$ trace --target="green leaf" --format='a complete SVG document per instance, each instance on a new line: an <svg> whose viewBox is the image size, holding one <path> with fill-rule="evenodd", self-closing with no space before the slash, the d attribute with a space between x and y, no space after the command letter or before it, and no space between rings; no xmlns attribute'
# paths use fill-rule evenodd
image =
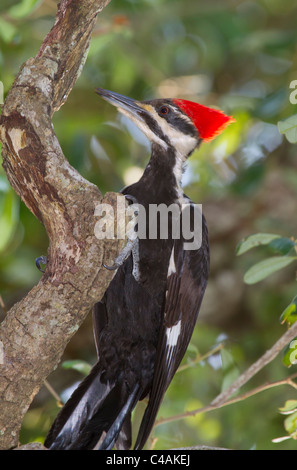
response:
<svg viewBox="0 0 297 470"><path fill-rule="evenodd" d="M282 256L278 257L272 257L258 263L251 267L246 273L244 277L244 281L248 284L254 284L266 278L273 273L287 266L297 259L297 257Z"/></svg>
<svg viewBox="0 0 297 470"><path fill-rule="evenodd" d="M288 344L284 351L284 352L283 360L282 361L285 366L288 367L288 368L297 363L297 337Z"/></svg>
<svg viewBox="0 0 297 470"><path fill-rule="evenodd" d="M297 400L287 400L285 403L285 405L283 407L279 408L279 412L282 414L286 414L284 415L295 413L293 412L297 411Z"/></svg>
<svg viewBox="0 0 297 470"><path fill-rule="evenodd" d="M262 245L266 245L270 244L273 240L280 238L281 238L280 235L265 233L258 233L247 237L240 242L237 246L236 249L236 253L238 256L241 255L251 249L258 246Z"/></svg>
<svg viewBox="0 0 297 470"><path fill-rule="evenodd" d="M293 115L286 119L278 122L278 128L280 133L285 134L285 135L287 139L290 143L296 143L297 141L297 115Z"/></svg>
<svg viewBox="0 0 297 470"><path fill-rule="evenodd" d="M297 319L297 295L286 308L282 313L280 319L281 324L285 323L286 322L290 327Z"/></svg>
<svg viewBox="0 0 297 470"><path fill-rule="evenodd" d="M62 363L62 367L65 369L72 369L77 371L80 372L86 376L88 375L91 369L91 365L86 362L87 361L79 360L67 360L69 361L65 361Z"/></svg>
<svg viewBox="0 0 297 470"><path fill-rule="evenodd" d="M284 422L284 426L286 430L289 434L292 434L296 432L297 430L297 410L295 413L291 414L286 418Z"/></svg>
<svg viewBox="0 0 297 470"><path fill-rule="evenodd" d="M238 377L239 375L239 370L233 357L231 353L225 349L222 349L221 354L222 366L223 376L222 391L226 390Z"/></svg>
<svg viewBox="0 0 297 470"><path fill-rule="evenodd" d="M268 246L273 249L274 252L284 255L288 254L296 245L295 241L289 238L283 237L279 238L277 238L271 241Z"/></svg>

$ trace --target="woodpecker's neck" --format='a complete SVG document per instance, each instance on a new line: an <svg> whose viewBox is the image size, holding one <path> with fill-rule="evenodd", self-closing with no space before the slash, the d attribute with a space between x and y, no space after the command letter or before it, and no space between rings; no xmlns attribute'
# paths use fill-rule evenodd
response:
<svg viewBox="0 0 297 470"><path fill-rule="evenodd" d="M152 151L150 160L144 171L144 174L139 182L144 186L154 202L159 203L171 204L179 199L183 194L181 186L181 180L186 157L183 158L172 146L165 149L157 144L152 144Z"/></svg>

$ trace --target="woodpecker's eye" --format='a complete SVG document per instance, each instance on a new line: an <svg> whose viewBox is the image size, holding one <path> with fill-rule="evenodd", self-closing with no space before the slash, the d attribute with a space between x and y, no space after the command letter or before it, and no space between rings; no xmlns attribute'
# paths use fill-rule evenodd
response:
<svg viewBox="0 0 297 470"><path fill-rule="evenodd" d="M169 108L165 106L162 106L160 109L160 114L165 115L169 113Z"/></svg>

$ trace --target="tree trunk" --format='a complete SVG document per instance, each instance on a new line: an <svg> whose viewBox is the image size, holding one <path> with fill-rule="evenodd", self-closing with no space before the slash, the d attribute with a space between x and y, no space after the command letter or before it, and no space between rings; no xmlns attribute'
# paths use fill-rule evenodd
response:
<svg viewBox="0 0 297 470"><path fill-rule="evenodd" d="M45 273L39 282L22 301L13 306L0 326L0 340L2 364L0 364L0 449L12 448L18 444L18 435L24 415L43 381L58 363L67 343L79 327L94 304L101 299L114 274L101 266L103 260L111 264L124 244L124 240L98 240L94 234L94 226L98 220L94 215L95 206L101 202L115 205L116 195L109 192L103 200L98 188L81 177L69 164L64 156L52 126L52 116L66 100L82 68L86 58L91 34L99 13L111 0L62 0L59 5L55 24L45 39L36 57L28 60L22 67L5 101L0 121L0 138L2 142L3 165L11 185L34 215L45 225L49 239L48 262Z"/></svg>

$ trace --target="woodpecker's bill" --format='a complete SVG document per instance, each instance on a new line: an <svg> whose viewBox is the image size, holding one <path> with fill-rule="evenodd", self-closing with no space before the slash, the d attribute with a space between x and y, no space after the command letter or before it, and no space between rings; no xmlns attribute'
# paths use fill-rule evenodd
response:
<svg viewBox="0 0 297 470"><path fill-rule="evenodd" d="M186 250L183 236L177 239L169 232L168 239L162 239L159 233L157 239L138 239L137 254L132 252L119 268L103 298L95 307L93 313L94 330L98 356L98 362L58 415L44 444L52 449L110 449L114 446L118 449L129 449L131 445L131 413L138 401L148 396L149 400L136 440L135 449L142 449L150 433L163 397L185 353L192 334L205 290L209 271L209 251L207 226L203 216L202 221L202 244L197 250ZM131 119L151 141L152 149L151 158L140 180L122 191L124 195L130 196L148 210L151 204L176 204L189 206L192 218L194 204L183 192L181 185L182 172L186 160L203 141L209 142L234 120L220 111L181 99L162 99L140 102L107 90L97 89L97 93Z"/></svg>

